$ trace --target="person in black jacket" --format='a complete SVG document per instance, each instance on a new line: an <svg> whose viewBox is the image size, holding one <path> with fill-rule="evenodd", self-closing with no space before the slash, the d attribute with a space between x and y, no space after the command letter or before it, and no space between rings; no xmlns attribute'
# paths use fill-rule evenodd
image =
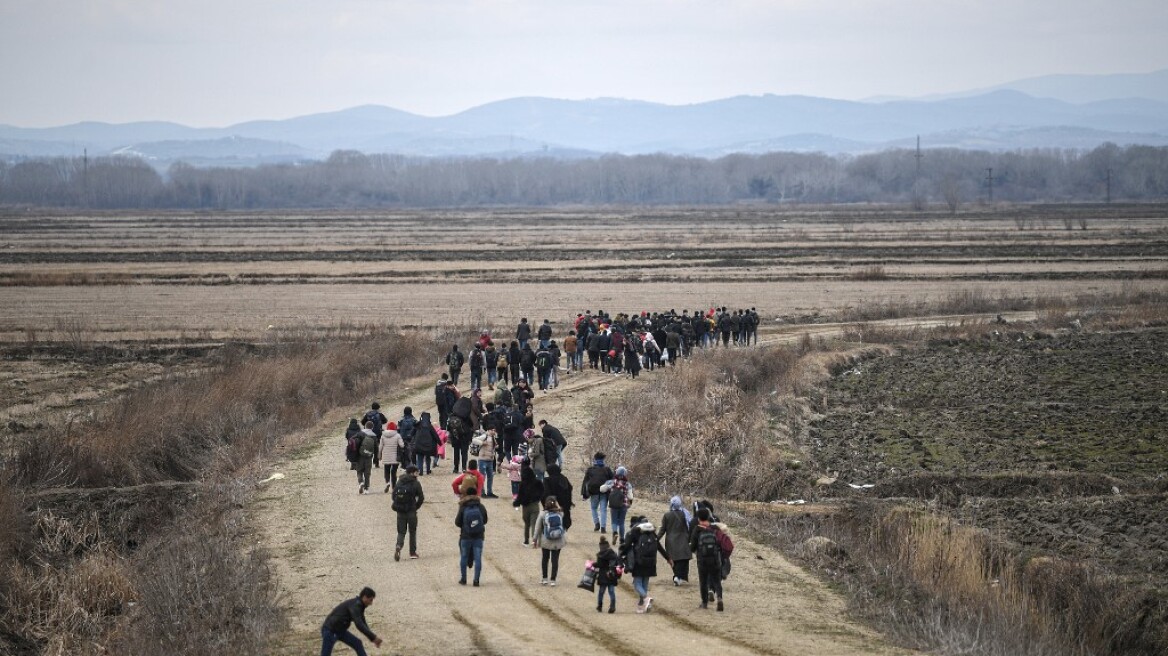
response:
<svg viewBox="0 0 1168 656"><path fill-rule="evenodd" d="M555 496L558 503L563 512L563 525L565 530L571 529L572 524L571 509L574 504L572 496L573 492L573 487L568 479L562 472L561 466L557 464L551 464L547 466L547 471L543 482L545 496Z"/></svg>
<svg viewBox="0 0 1168 656"><path fill-rule="evenodd" d="M430 413L423 412L420 416L419 422L415 430L414 441L415 463L420 473L424 469L426 474L430 474L437 455L437 447L439 443L439 438L436 431L431 423Z"/></svg>
<svg viewBox="0 0 1168 656"><path fill-rule="evenodd" d="M531 327L526 318L522 318L520 323L517 327L516 336L516 340L518 340L518 348L527 348L531 335Z"/></svg>
<svg viewBox="0 0 1168 656"><path fill-rule="evenodd" d="M351 625L355 624L358 630L363 634L375 645L380 647L383 641L368 627L364 615L365 609L373 603L376 593L367 586L360 591L359 596L339 604L326 618L321 628L322 641L321 656L330 656L336 642L340 641L352 648L360 656L367 656L361 640L348 631Z"/></svg>
<svg viewBox="0 0 1168 656"><path fill-rule="evenodd" d="M605 454L597 451L594 455L593 464L586 470L581 488L582 498L590 501L592 517L594 524L594 531L606 532L608 509L608 493L600 491L605 482L614 479L614 471L605 464Z"/></svg>
<svg viewBox="0 0 1168 656"><path fill-rule="evenodd" d="M617 580L615 569L620 563L620 559L618 555L612 548L606 537L602 536L599 542L599 549L594 564L598 572L596 584L597 588L597 612L601 612L603 608L603 597L607 589L610 600L608 613L615 613L615 591Z"/></svg>
<svg viewBox="0 0 1168 656"><path fill-rule="evenodd" d="M448 366L450 379L456 386L465 360L465 356L458 350L458 346L455 344L447 355L445 361Z"/></svg>
<svg viewBox="0 0 1168 656"><path fill-rule="evenodd" d="M404 544L407 530L409 534L409 559L417 559L417 512L424 503L424 495L421 484L418 480L418 467L412 464L406 467L406 472L394 486L392 509L397 513L397 538L394 556L394 561L399 561Z"/></svg>
<svg viewBox="0 0 1168 656"><path fill-rule="evenodd" d="M554 462L562 466L562 454L564 449L567 445L566 440L560 430L550 424L545 420L541 419L539 422L540 429L543 437L551 441L555 445L556 449ZM551 464L550 458L548 463Z"/></svg>

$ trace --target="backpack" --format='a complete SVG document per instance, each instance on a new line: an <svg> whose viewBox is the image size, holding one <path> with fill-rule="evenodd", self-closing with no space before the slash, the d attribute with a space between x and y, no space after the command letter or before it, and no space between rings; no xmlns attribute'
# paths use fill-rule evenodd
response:
<svg viewBox="0 0 1168 656"><path fill-rule="evenodd" d="M362 422L361 421L363 427L366 422L372 422L373 426L372 429L376 435L380 435L384 428L384 426L381 420L382 414L377 410L370 409L364 416Z"/></svg>
<svg viewBox="0 0 1168 656"><path fill-rule="evenodd" d="M505 428L514 430L521 428L525 416L520 410L516 409L507 414Z"/></svg>
<svg viewBox="0 0 1168 656"><path fill-rule="evenodd" d="M594 465L588 469L585 482L586 490L590 496L600 494L600 487L606 482L612 478L612 472L605 466Z"/></svg>
<svg viewBox="0 0 1168 656"><path fill-rule="evenodd" d="M634 546L633 552L635 557L636 562L652 561L656 557L658 545L655 535L650 532L641 532Z"/></svg>
<svg viewBox="0 0 1168 656"><path fill-rule="evenodd" d="M481 350L476 350L472 352L470 360L470 365L472 369L480 369L484 367L484 358L483 354Z"/></svg>
<svg viewBox="0 0 1168 656"><path fill-rule="evenodd" d="M408 512L415 509L415 496L411 485L407 485L405 480L399 482L393 487L392 497L392 510L399 512Z"/></svg>
<svg viewBox="0 0 1168 656"><path fill-rule="evenodd" d="M448 418L447 431L451 437L461 439L463 434L464 422L462 418L453 415Z"/></svg>
<svg viewBox="0 0 1168 656"><path fill-rule="evenodd" d="M616 480L610 490L609 503L609 508L622 508L630 506L628 496L629 489L627 481Z"/></svg>
<svg viewBox="0 0 1168 656"><path fill-rule="evenodd" d="M722 556L726 558L732 555L734 549L734 545L729 535L722 531L718 530L716 533L717 542Z"/></svg>
<svg viewBox="0 0 1168 656"><path fill-rule="evenodd" d="M548 540L559 540L564 536L563 519L562 513L556 512L548 512L545 518L543 537Z"/></svg>
<svg viewBox="0 0 1168 656"><path fill-rule="evenodd" d="M401 417L398 423L398 431L404 440L408 442L412 441L417 425L417 420L411 415Z"/></svg>
<svg viewBox="0 0 1168 656"><path fill-rule="evenodd" d="M360 445L363 438L362 434L359 433L347 439L345 455L348 462L357 462L360 458L359 452L360 450Z"/></svg>
<svg viewBox="0 0 1168 656"><path fill-rule="evenodd" d="M698 537L697 544L696 554L699 560L707 562L713 562L719 560L721 556L721 548L717 535L713 529L702 529Z"/></svg>
<svg viewBox="0 0 1168 656"><path fill-rule="evenodd" d="M476 456L480 454L481 450L486 438L486 434L480 434L472 439L469 449L469 453Z"/></svg>
<svg viewBox="0 0 1168 656"><path fill-rule="evenodd" d="M547 369L551 367L551 357L549 353L545 352L540 352L537 357L536 364L537 368L542 369Z"/></svg>
<svg viewBox="0 0 1168 656"><path fill-rule="evenodd" d="M481 506L477 504L472 504L465 507L463 511L462 538L481 538L485 533L484 518Z"/></svg>
<svg viewBox="0 0 1168 656"><path fill-rule="evenodd" d="M396 447L395 457L397 462L404 467L408 463L410 459L407 458L408 454L408 447L403 439Z"/></svg>

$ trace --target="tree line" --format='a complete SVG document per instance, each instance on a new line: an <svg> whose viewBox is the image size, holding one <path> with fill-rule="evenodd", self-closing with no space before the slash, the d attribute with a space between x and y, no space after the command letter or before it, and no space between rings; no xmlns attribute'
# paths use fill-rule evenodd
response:
<svg viewBox="0 0 1168 656"><path fill-rule="evenodd" d="M892 150L856 156L782 152L757 155L736 154L714 159L669 155L611 155L582 159L522 158L427 158L337 150L325 160L244 168L198 168L179 162L161 173L141 159L129 157L75 158L42 158L0 163L0 204L119 209L266 209L336 207L447 207L506 205L531 206L570 204L720 205L748 200L794 203L906 203L918 208L941 204L955 212L962 204L987 200L1019 202L1138 201L1168 198L1168 147L1102 145L1090 151L1051 149L998 152L953 149L909 150Z"/></svg>

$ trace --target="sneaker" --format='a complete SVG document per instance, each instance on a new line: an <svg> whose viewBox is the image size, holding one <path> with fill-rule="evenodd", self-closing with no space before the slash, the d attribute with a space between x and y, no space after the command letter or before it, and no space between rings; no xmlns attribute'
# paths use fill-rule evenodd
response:
<svg viewBox="0 0 1168 656"><path fill-rule="evenodd" d="M645 601L645 602L644 612L648 613L651 609L653 600L651 597L647 597Z"/></svg>
<svg viewBox="0 0 1168 656"><path fill-rule="evenodd" d="M723 600L719 599L718 599L717 603L716 610L720 612L724 610Z"/></svg>
<svg viewBox="0 0 1168 656"><path fill-rule="evenodd" d="M602 612L603 608L603 604L601 603L599 603L596 608L597 612Z"/></svg>
<svg viewBox="0 0 1168 656"><path fill-rule="evenodd" d="M480 583L477 579L473 581L473 587L480 587Z"/></svg>
<svg viewBox="0 0 1168 656"><path fill-rule="evenodd" d="M391 485L390 483L387 483L384 488L383 492L386 493L388 493L390 489Z"/></svg>
<svg viewBox="0 0 1168 656"><path fill-rule="evenodd" d="M549 581L548 584L551 587L556 587L556 581L553 579Z"/></svg>
<svg viewBox="0 0 1168 656"><path fill-rule="evenodd" d="M466 584L466 579L464 578L458 580L458 584L461 585L465 586Z"/></svg>
<svg viewBox="0 0 1168 656"><path fill-rule="evenodd" d="M699 609L704 609L702 610L708 609L708 607L707 602L703 601L699 606Z"/></svg>
<svg viewBox="0 0 1168 656"><path fill-rule="evenodd" d="M548 584L548 579L545 578L541 580L541 585L543 586L547 586Z"/></svg>
<svg viewBox="0 0 1168 656"><path fill-rule="evenodd" d="M600 526L597 522L595 525L594 523L594 532L599 532L600 530Z"/></svg>
<svg viewBox="0 0 1168 656"><path fill-rule="evenodd" d="M614 531L612 535L612 543L614 544L618 544L618 532Z"/></svg>
<svg viewBox="0 0 1168 656"><path fill-rule="evenodd" d="M610 606L607 612L611 614L615 613L615 605L611 605L613 606Z"/></svg>
<svg viewBox="0 0 1168 656"><path fill-rule="evenodd" d="M673 576L673 583L676 587L680 585L680 580L677 576Z"/></svg>
<svg viewBox="0 0 1168 656"><path fill-rule="evenodd" d="M401 547L397 547L395 550L394 557L395 562L400 561L401 557Z"/></svg>
<svg viewBox="0 0 1168 656"><path fill-rule="evenodd" d="M411 559L419 559L419 557L418 553L414 552L415 553L411 553L409 557Z"/></svg>
<svg viewBox="0 0 1168 656"><path fill-rule="evenodd" d="M358 493L359 495L364 494L364 490L363 486L359 485L358 489Z"/></svg>
<svg viewBox="0 0 1168 656"><path fill-rule="evenodd" d="M712 602L715 600L715 595L713 591L712 590L708 592L708 597L707 601Z"/></svg>
<svg viewBox="0 0 1168 656"><path fill-rule="evenodd" d="M641 614L645 612L644 600L643 600L639 602L636 608L636 613Z"/></svg>

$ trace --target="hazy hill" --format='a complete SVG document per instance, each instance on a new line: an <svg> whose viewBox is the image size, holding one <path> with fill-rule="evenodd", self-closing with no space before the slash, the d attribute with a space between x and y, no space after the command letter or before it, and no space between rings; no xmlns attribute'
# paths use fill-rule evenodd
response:
<svg viewBox="0 0 1168 656"><path fill-rule="evenodd" d="M0 125L0 154L10 157L62 155L140 153L160 168L179 160L240 164L320 158L337 149L433 156L511 157L537 155L576 157L609 152L631 154L661 152L702 156L783 150L859 153L912 143L919 134L925 147L954 146L1003 150L1040 147L1090 148L1104 142L1162 144L1168 139L1168 70L1145 75L1095 76L1050 76L1019 81L990 90L945 98L856 102L803 96L741 96L681 106L617 99L564 100L532 97L491 102L450 116L426 117L387 107L367 106L282 120L254 121L221 128L199 129L163 122L112 124L88 122L39 130Z"/></svg>

